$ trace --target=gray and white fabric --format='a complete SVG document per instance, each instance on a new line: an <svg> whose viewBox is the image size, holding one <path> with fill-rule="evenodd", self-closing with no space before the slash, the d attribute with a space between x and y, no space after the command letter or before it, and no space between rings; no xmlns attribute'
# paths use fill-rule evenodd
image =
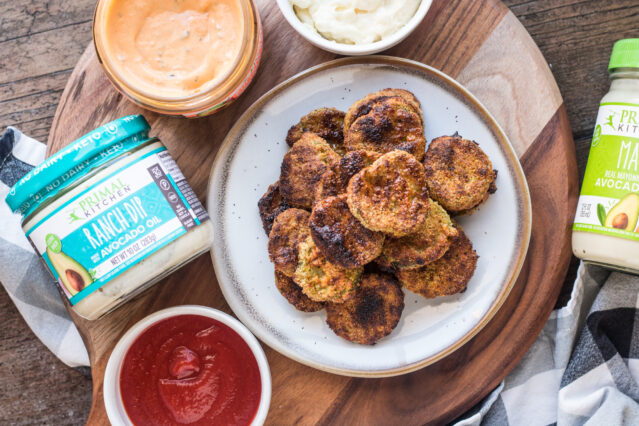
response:
<svg viewBox="0 0 639 426"><path fill-rule="evenodd" d="M594 266L581 264L569 303L565 307L553 312L538 338L522 360L497 389L461 421L457 425L619 425L639 425L639 277L610 271Z"/></svg>
<svg viewBox="0 0 639 426"><path fill-rule="evenodd" d="M570 300L566 307L553 312L540 335L523 359L498 388L493 391L483 402L457 421L456 425L583 425L639 425L639 277L610 272L600 268L581 265ZM16 306L38 338L65 363L71 366L85 366L89 363L87 353L79 334L69 317L53 280L22 233L19 217L11 213L4 202L0 200L0 279ZM4 200L10 186L44 158L45 146L10 127L0 140L0 199Z"/></svg>
<svg viewBox="0 0 639 426"><path fill-rule="evenodd" d="M72 367L89 366L89 359L85 346L75 326L69 317L54 281L24 235L20 225L21 217L12 213L4 201L9 189L25 174L45 159L45 145L24 135L16 129L9 127L0 140L0 281L33 332L61 361Z"/></svg>

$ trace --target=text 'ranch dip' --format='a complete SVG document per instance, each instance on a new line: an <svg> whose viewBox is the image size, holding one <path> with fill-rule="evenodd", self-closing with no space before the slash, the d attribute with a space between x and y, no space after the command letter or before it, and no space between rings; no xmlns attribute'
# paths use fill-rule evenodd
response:
<svg viewBox="0 0 639 426"><path fill-rule="evenodd" d="M141 106L162 113L194 117L212 113L237 98L251 82L259 64L262 46L262 30L257 10L252 0L137 0L133 2L126 0L98 0L93 28L96 51L105 72L117 88Z"/></svg>
<svg viewBox="0 0 639 426"><path fill-rule="evenodd" d="M151 127L141 115L125 117L107 124L84 136L46 160L26 175L11 189L6 201L10 208L23 216L22 227L31 244L42 258L75 312L86 319L96 319L128 300L208 249L211 236L211 227L208 215L164 145L156 138L147 136Z"/></svg>
<svg viewBox="0 0 639 426"><path fill-rule="evenodd" d="M299 19L305 24L327 39L346 44L367 44L377 42L391 35L407 24L417 11L421 0L290 0Z"/></svg>

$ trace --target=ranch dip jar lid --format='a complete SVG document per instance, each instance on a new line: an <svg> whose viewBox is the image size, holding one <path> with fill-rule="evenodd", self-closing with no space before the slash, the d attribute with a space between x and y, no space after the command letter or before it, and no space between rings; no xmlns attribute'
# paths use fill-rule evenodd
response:
<svg viewBox="0 0 639 426"><path fill-rule="evenodd" d="M83 136L47 159L28 173L15 184L11 189L5 200L12 211L26 217L45 201L74 182L86 175L95 168L112 160L124 152L141 144L148 140L149 124L142 115L131 115L113 121L102 126Z"/></svg>

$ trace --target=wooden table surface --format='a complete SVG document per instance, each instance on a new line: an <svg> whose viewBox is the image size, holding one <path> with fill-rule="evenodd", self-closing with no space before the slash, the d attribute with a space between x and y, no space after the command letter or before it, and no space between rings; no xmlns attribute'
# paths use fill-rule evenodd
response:
<svg viewBox="0 0 639 426"><path fill-rule="evenodd" d="M91 19L95 0L0 0L0 131L11 125L36 138L46 141L59 97L75 64L91 38ZM621 38L639 36L639 5L636 0L613 0L605 2L598 0L504 0L529 31L548 61L564 97L572 126L579 170L583 174L599 100L608 89L607 65L613 42ZM4 290L0 292L0 424L83 424L88 414L91 396L91 383L87 376L62 364L38 341L21 318ZM557 304L562 305L568 296L574 275L573 266Z"/></svg>

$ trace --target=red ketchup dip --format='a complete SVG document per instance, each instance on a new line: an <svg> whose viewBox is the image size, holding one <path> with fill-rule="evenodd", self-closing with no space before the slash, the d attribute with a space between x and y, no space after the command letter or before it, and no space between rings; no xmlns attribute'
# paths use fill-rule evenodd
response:
<svg viewBox="0 0 639 426"><path fill-rule="evenodd" d="M178 315L157 322L143 332L133 343L125 355L120 374L120 389L125 410L134 425L213 425L247 425L251 423L257 412L260 401L262 384L256 359L247 343L230 327L214 319L198 315Z"/></svg>

